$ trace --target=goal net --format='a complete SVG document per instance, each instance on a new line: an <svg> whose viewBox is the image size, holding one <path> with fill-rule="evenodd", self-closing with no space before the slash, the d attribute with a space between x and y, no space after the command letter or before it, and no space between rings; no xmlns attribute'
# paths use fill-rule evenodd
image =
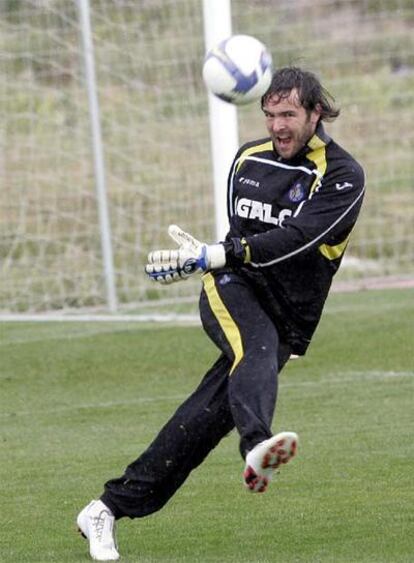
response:
<svg viewBox="0 0 414 563"><path fill-rule="evenodd" d="M84 0L17 0L0 3L0 56L1 60L0 109L0 313L38 313L42 312L108 310L108 291L102 229L102 211L97 193L96 147L85 63L85 46L79 6ZM164 288L150 283L142 272L149 249L170 245L166 233L169 223L176 223L199 238L213 242L215 230L207 96L200 74L204 51L202 6L200 0L90 0L90 18L102 151L102 169L106 191L117 310L124 312L163 311L188 311L195 307L200 280L192 280ZM366 171L368 191L364 209L337 282L366 285L374 278L414 278L414 161L413 156L414 62L414 4L408 0L334 0L237 0L232 3L233 32L255 35L271 49L276 65L296 64L317 72L342 108L342 117L329 126L329 132L362 162ZM264 124L256 105L239 109L240 142L264 135Z"/></svg>

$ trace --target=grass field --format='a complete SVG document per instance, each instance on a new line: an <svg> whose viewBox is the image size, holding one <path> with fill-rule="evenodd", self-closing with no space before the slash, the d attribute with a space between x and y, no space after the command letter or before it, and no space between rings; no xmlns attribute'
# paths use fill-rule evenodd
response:
<svg viewBox="0 0 414 563"><path fill-rule="evenodd" d="M297 430L301 439L298 457L284 469L265 495L250 495L241 484L242 462L237 453L237 437L234 432L224 440L162 511L144 520L121 520L117 533L123 562L250 563L281 562L412 562L414 557L413 410L414 290L384 291L332 295L308 356L288 365L281 376L280 397L273 428ZM6 323L0 324L0 462L1 466L0 557L1 562L87 562L87 544L76 534L74 521L79 508L101 493L104 480L121 474L126 464L136 457L185 396L192 390L217 353L199 327L166 327L125 323Z"/></svg>

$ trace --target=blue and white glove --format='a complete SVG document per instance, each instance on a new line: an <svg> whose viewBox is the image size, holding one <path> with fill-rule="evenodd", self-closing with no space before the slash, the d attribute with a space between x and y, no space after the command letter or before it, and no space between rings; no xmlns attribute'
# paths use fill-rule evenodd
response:
<svg viewBox="0 0 414 563"><path fill-rule="evenodd" d="M173 240L179 245L179 249L173 250L158 250L150 252L148 256L148 263L145 270L150 279L159 283L168 284L185 279L196 273L218 268L224 266L226 261L224 245L220 244L208 245L199 241L175 225L170 225L168 229L168 233Z"/></svg>

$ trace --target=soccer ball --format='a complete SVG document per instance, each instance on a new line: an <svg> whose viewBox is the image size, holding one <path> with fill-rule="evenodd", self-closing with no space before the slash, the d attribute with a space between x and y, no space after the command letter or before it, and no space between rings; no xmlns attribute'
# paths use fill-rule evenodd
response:
<svg viewBox="0 0 414 563"><path fill-rule="evenodd" d="M272 58L265 45L255 38L247 35L234 35L222 41L207 52L203 66L203 79L208 89L221 100L238 105L248 104L259 99L266 91L270 84L272 76Z"/></svg>

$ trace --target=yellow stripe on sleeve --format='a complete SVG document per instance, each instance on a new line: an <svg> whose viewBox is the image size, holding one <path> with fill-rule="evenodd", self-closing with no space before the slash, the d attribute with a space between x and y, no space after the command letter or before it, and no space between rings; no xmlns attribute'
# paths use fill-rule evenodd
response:
<svg viewBox="0 0 414 563"><path fill-rule="evenodd" d="M260 145L256 145L252 147L246 149L240 156L239 161L236 168L236 173L246 158L252 154L266 151L273 150L273 145L271 141L268 141Z"/></svg>
<svg viewBox="0 0 414 563"><path fill-rule="evenodd" d="M235 322L232 318L221 298L216 287L214 278L211 273L207 273L202 278L205 290L211 309L213 312L229 343L234 354L234 360L230 372L230 376L244 355L243 346L240 332Z"/></svg>
<svg viewBox="0 0 414 563"><path fill-rule="evenodd" d="M325 244L319 246L319 250L326 258L330 260L334 260L338 258L342 255L345 250L349 240L350 236L349 234L344 241L337 245L332 246Z"/></svg>
<svg viewBox="0 0 414 563"><path fill-rule="evenodd" d="M326 147L317 136L312 146L309 142L310 147L315 149L307 155L308 159L315 163L318 172L318 176L313 183L310 192L312 195L320 185L322 176L325 174L327 166L326 155ZM333 260L339 258L345 250L349 240L350 235L348 235L345 240L337 245L332 246L325 244L319 246L319 250L326 259Z"/></svg>

